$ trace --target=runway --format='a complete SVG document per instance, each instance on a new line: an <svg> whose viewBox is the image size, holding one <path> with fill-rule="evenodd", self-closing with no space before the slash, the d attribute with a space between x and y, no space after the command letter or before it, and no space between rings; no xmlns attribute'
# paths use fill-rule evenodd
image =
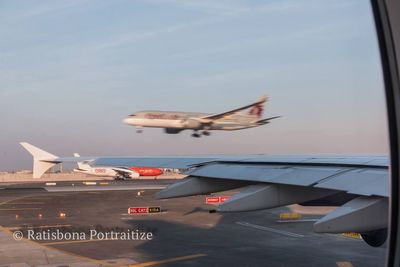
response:
<svg viewBox="0 0 400 267"><path fill-rule="evenodd" d="M323 215L313 214L303 215L302 219L297 222L286 223L280 219L279 213L288 212L288 208L251 212L222 214L209 212L216 207L204 204L204 196L189 197L180 199L155 200L153 196L159 189L154 188L167 186L172 181L134 181L112 182L107 185L94 184L89 185L74 180L74 186L71 182L59 183L53 187L42 184L32 184L1 186L0 203L0 216L1 226L11 234L17 231L53 232L58 229L64 232L117 231L121 232L134 229L154 235L151 240L117 240L96 238L83 240L39 240L33 241L45 249L51 248L81 260L94 266L359 266L384 266L386 247L372 248L361 240L337 234L317 234L312 231L312 222ZM149 207L161 207L161 212L152 214L132 215L128 214L128 207ZM20 261L31 265L32 261L26 251L20 251ZM4 251L0 261L1 265L9 264L13 260ZM46 191L48 187L60 189ZM109 190L97 190L103 186ZM51 258L47 265L51 266ZM73 192L71 188L79 190ZM226 192L219 195L232 193Z"/></svg>

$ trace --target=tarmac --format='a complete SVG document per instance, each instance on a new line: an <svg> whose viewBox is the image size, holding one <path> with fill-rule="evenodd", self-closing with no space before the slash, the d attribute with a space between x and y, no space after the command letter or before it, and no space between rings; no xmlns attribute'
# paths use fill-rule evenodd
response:
<svg viewBox="0 0 400 267"><path fill-rule="evenodd" d="M332 207L320 208L312 208L295 205L283 208L250 212L221 214L213 212L215 205L205 204L205 196L200 196L163 200L155 200L153 194L174 181L168 180L156 181L106 181L85 183L85 181L59 182L54 185L39 183L12 185L0 185L0 266L327 266L385 266L386 246L375 248L369 246L355 235L329 234L317 234L312 231L312 224ZM161 207L160 212L128 214L128 207ZM139 233L130 239L121 239L122 233ZM17 241L12 235L21 231L23 238ZM52 233L62 233L63 238L51 239ZM116 239L105 234L112 232L121 234ZM230 195L237 192L229 191L215 195ZM151 238L141 239L140 235L151 235ZM295 213L302 216L281 216ZM71 236L75 233L75 239L66 237Z"/></svg>

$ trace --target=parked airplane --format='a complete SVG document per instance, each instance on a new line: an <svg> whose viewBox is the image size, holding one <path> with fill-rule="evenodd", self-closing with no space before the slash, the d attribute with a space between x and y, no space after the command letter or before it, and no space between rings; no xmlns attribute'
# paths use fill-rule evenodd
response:
<svg viewBox="0 0 400 267"><path fill-rule="evenodd" d="M256 127L267 124L273 119L279 118L280 116L271 117L262 119L262 115L267 98L265 95L260 100L252 104L228 111L216 114L197 113L191 112L157 111L144 111L138 112L129 116L123 120L124 123L137 127L137 132L142 132L142 127L164 128L165 132L169 134L176 134L189 128L195 132L191 136L199 138L201 135L210 136L210 130L217 130L230 131ZM244 110L249 110L248 113L243 113Z"/></svg>
<svg viewBox="0 0 400 267"><path fill-rule="evenodd" d="M90 164L91 160L87 160L83 161L77 162L78 168L77 168L73 170L75 172L82 173L90 175L106 177L115 177L115 179L128 179L139 178L140 174L137 172L132 170L127 167L116 167L100 166L96 166L92 167ZM74 157L80 157L80 155L76 153L75 152Z"/></svg>
<svg viewBox="0 0 400 267"><path fill-rule="evenodd" d="M74 153L74 158L69 158L68 162L75 162L78 164L78 168L77 168L72 171L82 173L98 176L114 177L117 179L130 179L137 178L140 176L157 176L162 174L163 170L159 168L149 167L116 166L98 165L92 166L90 163L96 160L96 157L80 157L79 153ZM25 142L20 143L33 157L33 178L40 178L44 172L50 168L54 165L51 161L43 160L46 159L55 159L58 157L54 155Z"/></svg>
<svg viewBox="0 0 400 267"><path fill-rule="evenodd" d="M162 174L163 172L160 168L144 167L129 167L121 166L123 167L107 166L91 166L90 163L94 160L86 160L84 161L77 162L78 168L73 170L75 172L84 173L89 175L102 176L114 177L117 179L128 179L139 178L139 176L157 176ZM74 153L74 157L80 157L79 153Z"/></svg>

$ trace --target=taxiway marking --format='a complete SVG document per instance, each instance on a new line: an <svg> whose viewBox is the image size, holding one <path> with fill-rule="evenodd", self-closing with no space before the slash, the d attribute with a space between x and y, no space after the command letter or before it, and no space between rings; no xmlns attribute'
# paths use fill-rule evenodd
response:
<svg viewBox="0 0 400 267"><path fill-rule="evenodd" d="M352 262L336 262L336 265L339 267L352 267L354 266L350 263Z"/></svg>
<svg viewBox="0 0 400 267"><path fill-rule="evenodd" d="M12 231L14 230L29 229L33 229L50 228L56 228L67 227L71 227L73 226L69 224L65 224L63 225L50 225L32 226L27 226L9 227L4 227L7 229Z"/></svg>
<svg viewBox="0 0 400 267"><path fill-rule="evenodd" d="M87 239L83 240L66 241L48 242L44 242L39 244L46 246L58 245L67 244L84 243L92 242L103 241L119 241L121 240L113 239Z"/></svg>
<svg viewBox="0 0 400 267"><path fill-rule="evenodd" d="M31 210L39 210L43 208L8 208L8 209L6 208L4 209L0 209L0 211L16 211Z"/></svg>
<svg viewBox="0 0 400 267"><path fill-rule="evenodd" d="M193 254L195 255L191 255L178 257L162 260L156 261L151 261L142 263L127 265L130 267L143 267L154 266L173 262L186 260L193 259L201 257L207 256L207 254Z"/></svg>
<svg viewBox="0 0 400 267"><path fill-rule="evenodd" d="M45 248L60 252L65 254L68 255L82 259L86 261L94 263L99 265L100 266L111 266L109 267L116 266L121 266L119 265L111 264L105 261L99 260L94 259L77 254L72 253L67 251L57 249L53 247L46 246L28 239L24 239L24 241L38 247ZM27 198L29 198L29 196L23 196L25 197L20 197L12 199L7 200L2 202L0 202L0 206L8 203L12 201L19 200ZM12 231L7 228L0 225L0 231L2 231L12 236Z"/></svg>
<svg viewBox="0 0 400 267"><path fill-rule="evenodd" d="M15 203L11 202L7 202L9 203L5 203L1 205L26 205L24 204L28 205L43 204L45 203L43 202L19 202Z"/></svg>
<svg viewBox="0 0 400 267"><path fill-rule="evenodd" d="M319 220L317 219L302 219L298 220L277 220L278 223L298 223L311 222L315 222Z"/></svg>
<svg viewBox="0 0 400 267"><path fill-rule="evenodd" d="M239 221L240 222L236 222L236 224L244 226L249 227L260 230L267 231L283 235L291 237L301 238L305 236L303 235L294 233L286 231L276 229L268 227L252 224L247 222Z"/></svg>

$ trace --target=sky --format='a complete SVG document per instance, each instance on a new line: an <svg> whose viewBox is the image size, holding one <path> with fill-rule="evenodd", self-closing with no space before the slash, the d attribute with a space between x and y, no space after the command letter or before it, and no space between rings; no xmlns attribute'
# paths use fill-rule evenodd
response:
<svg viewBox="0 0 400 267"><path fill-rule="evenodd" d="M31 169L31 156L19 146L19 142L26 141L59 156L68 156L75 152L93 156L114 155L125 156L223 154L388 154L388 141L384 92L377 40L369 1L334 0L254 1L170 0L62 1L0 0L0 154L0 170ZM134 128L121 122L124 117L138 111L152 109L217 113L251 103L262 95L270 96L265 111L266 117L279 115L283 117L265 126L233 132L213 132L211 137L190 138L191 131L185 131L178 135L167 135L160 129L145 129L142 134L137 134Z"/></svg>

